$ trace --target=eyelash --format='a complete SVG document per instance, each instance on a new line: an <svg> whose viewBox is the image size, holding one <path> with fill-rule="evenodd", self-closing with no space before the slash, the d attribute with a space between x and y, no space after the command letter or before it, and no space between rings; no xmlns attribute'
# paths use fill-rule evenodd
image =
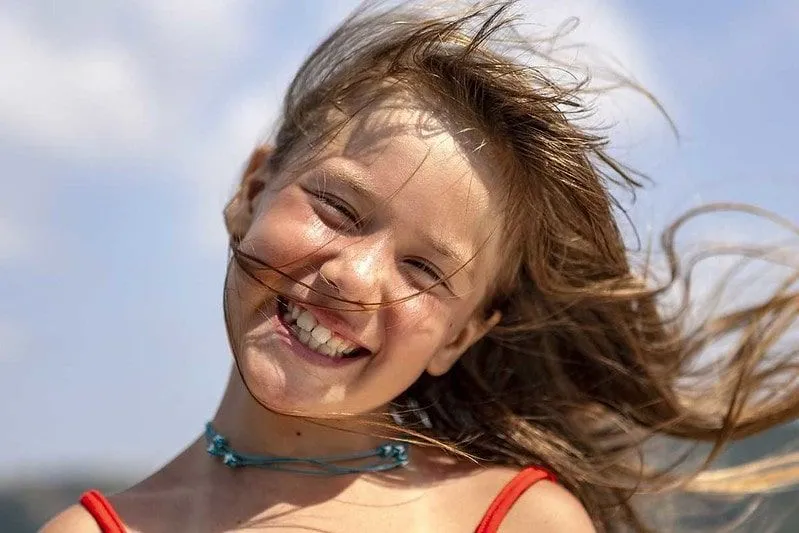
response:
<svg viewBox="0 0 799 533"><path fill-rule="evenodd" d="M312 192L313 196L318 200L334 209L349 220L348 221L356 227L360 227L360 219L356 212L344 201L334 196L320 192Z"/></svg>
<svg viewBox="0 0 799 533"><path fill-rule="evenodd" d="M418 259L410 259L405 262L411 265L428 275L435 280L436 284L442 282L443 277L439 271L434 267L425 261ZM446 286L446 282L443 282L442 285Z"/></svg>

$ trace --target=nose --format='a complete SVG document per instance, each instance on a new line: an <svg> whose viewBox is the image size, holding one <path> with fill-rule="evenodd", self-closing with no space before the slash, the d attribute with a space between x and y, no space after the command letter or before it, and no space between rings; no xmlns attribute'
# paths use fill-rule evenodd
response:
<svg viewBox="0 0 799 533"><path fill-rule="evenodd" d="M384 244L378 239L361 238L358 242L344 243L335 249L331 255L327 256L319 267L319 276L332 290L334 296L362 304L379 303L383 278L388 274L388 266L384 259L387 255Z"/></svg>

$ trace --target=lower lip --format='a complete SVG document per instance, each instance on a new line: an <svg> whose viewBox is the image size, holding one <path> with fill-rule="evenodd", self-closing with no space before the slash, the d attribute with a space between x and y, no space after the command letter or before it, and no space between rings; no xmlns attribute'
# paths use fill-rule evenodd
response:
<svg viewBox="0 0 799 533"><path fill-rule="evenodd" d="M350 357L343 357L333 358L322 354L311 349L296 338L290 330L288 325L279 314L279 310L275 315L282 330L284 342L300 357L316 365L331 367L340 367L352 364L364 358L366 356Z"/></svg>

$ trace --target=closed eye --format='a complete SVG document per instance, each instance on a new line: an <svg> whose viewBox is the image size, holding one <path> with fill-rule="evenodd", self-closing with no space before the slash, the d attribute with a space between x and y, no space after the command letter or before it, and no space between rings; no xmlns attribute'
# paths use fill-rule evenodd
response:
<svg viewBox="0 0 799 533"><path fill-rule="evenodd" d="M406 263L430 277L436 284L440 283L444 286L448 288L448 286L441 271L433 265L423 259L417 258L406 259Z"/></svg>
<svg viewBox="0 0 799 533"><path fill-rule="evenodd" d="M357 228L362 224L362 220L354 209L346 202L338 197L322 191L308 191L312 196L329 208L333 209L335 211L340 215L346 218L348 222Z"/></svg>

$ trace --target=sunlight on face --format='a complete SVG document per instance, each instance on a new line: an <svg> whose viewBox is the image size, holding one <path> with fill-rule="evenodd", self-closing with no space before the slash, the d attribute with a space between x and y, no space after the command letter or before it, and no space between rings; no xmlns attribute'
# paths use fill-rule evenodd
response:
<svg viewBox="0 0 799 533"><path fill-rule="evenodd" d="M477 310L499 265L498 239L492 236L499 224L496 180L478 158L465 153L461 145L431 113L405 105L384 103L365 110L345 127L309 165L293 166L275 176L268 176L265 190L257 197L252 225L242 241L242 248L288 276L271 274L266 282L286 296L278 301L234 269L229 281L230 316L239 327L240 340L233 339L244 379L261 402L275 410L321 416L334 413L361 413L380 408L409 387L424 372L443 374L484 331L484 317ZM355 350L341 358L318 354L318 345L304 343L299 319L287 313L297 305L295 315L307 312L326 330L321 338L351 343Z"/></svg>

